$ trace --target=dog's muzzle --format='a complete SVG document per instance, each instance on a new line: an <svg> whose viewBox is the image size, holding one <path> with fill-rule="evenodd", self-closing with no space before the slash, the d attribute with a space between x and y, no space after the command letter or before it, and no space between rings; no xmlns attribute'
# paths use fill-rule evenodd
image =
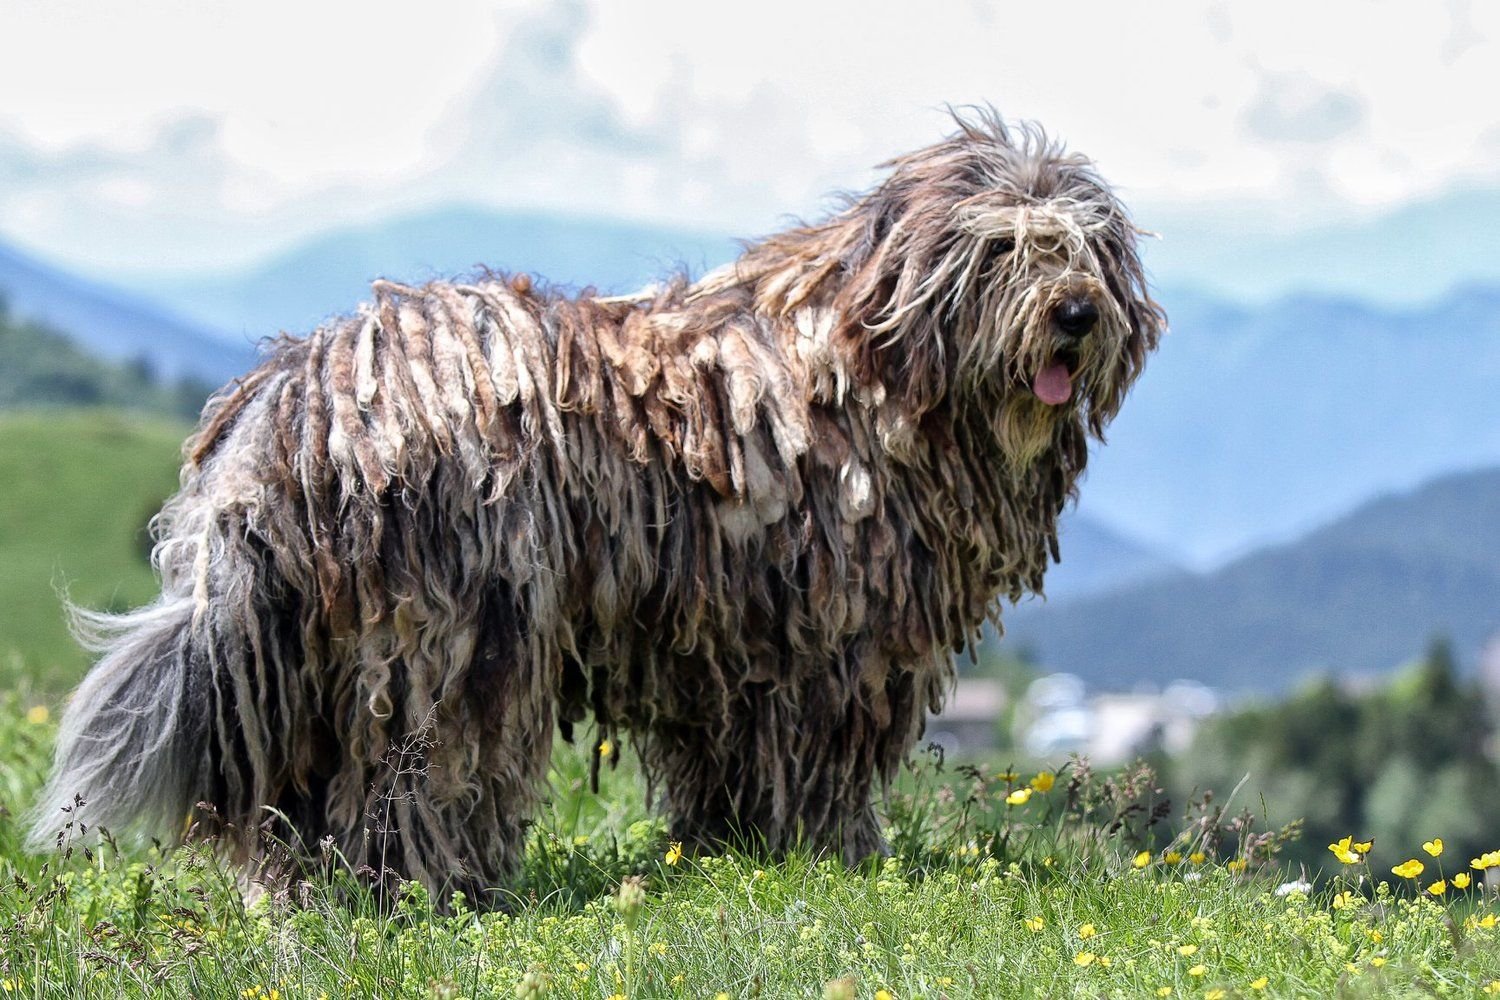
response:
<svg viewBox="0 0 1500 1000"><path fill-rule="evenodd" d="M1070 297L1062 302L1054 311L1053 318L1059 332L1065 339L1082 340L1093 329L1099 318L1099 310L1092 300L1086 297Z"/></svg>
<svg viewBox="0 0 1500 1000"><path fill-rule="evenodd" d="M1055 406L1067 403L1072 397L1072 377L1078 366L1078 359L1083 341L1095 326L1099 318L1099 310L1090 298L1083 296L1070 296L1055 308L1052 315L1056 344L1051 361L1036 374L1032 386L1033 393L1045 404Z"/></svg>

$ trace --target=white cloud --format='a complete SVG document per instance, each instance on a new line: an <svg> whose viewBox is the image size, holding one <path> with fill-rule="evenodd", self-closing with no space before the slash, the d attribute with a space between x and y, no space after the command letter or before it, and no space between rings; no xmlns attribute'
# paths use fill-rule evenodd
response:
<svg viewBox="0 0 1500 1000"><path fill-rule="evenodd" d="M1500 6L1454 2L1445 10L1420 0L1266 0L1252 5L1163 0L1149 4L954 3L919 11L907 4L771 0L749 7L669 0L548 4L445 0L414 9L390 0L356 5L277 0L235 5L142 0L126 7L45 0L12 0L7 9L8 50L0 61L0 232L61 256L119 268L181 268L238 263L335 221L452 199L618 215L758 233L787 215L817 213L830 190L865 186L879 160L942 134L944 104L992 103L1010 116L1035 118L1093 157L1132 200L1147 207L1257 203L1300 225L1465 184L1500 184Z"/></svg>

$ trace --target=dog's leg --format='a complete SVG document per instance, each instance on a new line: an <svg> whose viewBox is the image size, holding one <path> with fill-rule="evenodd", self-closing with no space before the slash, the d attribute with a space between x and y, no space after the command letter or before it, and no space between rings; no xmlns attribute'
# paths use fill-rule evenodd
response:
<svg viewBox="0 0 1500 1000"><path fill-rule="evenodd" d="M527 825L544 781L556 718L556 695L551 682L559 655L550 643L535 638L510 590L489 597L408 603L386 624L365 634L366 675L381 681L359 687L360 700L350 706L355 722L341 740L350 756L330 790L329 810L338 844L366 875L383 883L396 879L414 879L425 884L440 907L456 892L463 892L471 905L490 907L503 904L497 893L520 867Z"/></svg>
<svg viewBox="0 0 1500 1000"><path fill-rule="evenodd" d="M892 777L908 741L892 724L907 722L905 714L893 721L888 698L850 695L831 669L809 672L797 690L786 684L750 682L736 692L725 718L713 726L656 726L647 744L647 762L665 783L665 801L673 838L711 850L726 843L776 852L802 848L838 855L851 864L885 849L872 799L876 780Z"/></svg>

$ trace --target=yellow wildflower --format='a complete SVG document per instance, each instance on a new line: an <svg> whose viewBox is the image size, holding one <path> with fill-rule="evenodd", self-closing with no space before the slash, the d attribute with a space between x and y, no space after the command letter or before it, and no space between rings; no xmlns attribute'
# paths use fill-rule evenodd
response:
<svg viewBox="0 0 1500 1000"><path fill-rule="evenodd" d="M1093 963L1097 957L1095 954L1089 951L1080 951L1075 954L1073 961L1075 965L1082 967L1086 967Z"/></svg>
<svg viewBox="0 0 1500 1000"><path fill-rule="evenodd" d="M996 780L1008 783L1016 781L1020 775L1016 771L1006 770L1008 771L998 772L995 776Z"/></svg>
<svg viewBox="0 0 1500 1000"><path fill-rule="evenodd" d="M1044 928L1045 922L1043 918L1039 916L1035 916L1025 920L1024 925L1028 930L1034 933L1039 932Z"/></svg>
<svg viewBox="0 0 1500 1000"><path fill-rule="evenodd" d="M47 706L38 704L32 707L26 712L26 719L28 723L35 725L42 725L47 723L50 718L50 713Z"/></svg>
<svg viewBox="0 0 1500 1000"><path fill-rule="evenodd" d="M874 996L874 1000L894 1000L893 994L892 994L887 990L882 988L877 990Z"/></svg>
<svg viewBox="0 0 1500 1000"><path fill-rule="evenodd" d="M1424 842L1422 846L1424 851L1428 853L1430 856L1437 857L1441 855L1443 851L1444 845L1441 838L1434 838L1433 840Z"/></svg>
<svg viewBox="0 0 1500 1000"><path fill-rule="evenodd" d="M1471 861L1471 867L1477 870L1484 870L1491 867L1500 867L1500 850L1485 853Z"/></svg>
<svg viewBox="0 0 1500 1000"><path fill-rule="evenodd" d="M1156 996L1164 998L1172 996L1172 987L1168 986L1161 986L1156 991Z"/></svg>
<svg viewBox="0 0 1500 1000"><path fill-rule="evenodd" d="M1091 923L1085 923L1079 927L1078 935L1082 939L1088 939L1094 937L1097 933L1096 927Z"/></svg>
<svg viewBox="0 0 1500 1000"><path fill-rule="evenodd" d="M1439 879L1428 886L1426 891L1436 897L1440 897L1445 894L1447 887L1446 881Z"/></svg>
<svg viewBox="0 0 1500 1000"><path fill-rule="evenodd" d="M1233 873L1244 872L1248 866L1248 861L1244 858L1237 858L1226 863L1226 869Z"/></svg>
<svg viewBox="0 0 1500 1000"><path fill-rule="evenodd" d="M1030 786L1017 789L1007 795L1005 801L1007 805L1014 806L1025 804L1032 795L1034 790Z"/></svg>
<svg viewBox="0 0 1500 1000"><path fill-rule="evenodd" d="M1485 994L1492 995L1500 994L1500 980L1492 980L1482 988Z"/></svg>
<svg viewBox="0 0 1500 1000"><path fill-rule="evenodd" d="M1054 786L1056 777L1054 773L1049 771L1043 771L1034 776L1030 782L1030 786L1037 791L1043 793L1049 792Z"/></svg>
<svg viewBox="0 0 1500 1000"><path fill-rule="evenodd" d="M669 847L664 857L665 863L670 866L676 865L681 859L683 855L683 846L681 842L674 841L669 843Z"/></svg>
<svg viewBox="0 0 1500 1000"><path fill-rule="evenodd" d="M1411 859L1399 865L1395 866L1391 869L1392 873L1402 878L1413 879L1421 875L1425 868L1424 864L1418 860L1414 859Z"/></svg>
<svg viewBox="0 0 1500 1000"><path fill-rule="evenodd" d="M1490 913L1477 920L1477 926L1488 929L1496 927L1497 921L1496 914Z"/></svg>
<svg viewBox="0 0 1500 1000"><path fill-rule="evenodd" d="M1208 990L1205 994L1205 1000L1223 1000L1227 995L1226 991L1220 987Z"/></svg>
<svg viewBox="0 0 1500 1000"><path fill-rule="evenodd" d="M1167 864L1179 864L1182 860L1183 856L1180 851L1170 850L1164 854L1163 859Z"/></svg>
<svg viewBox="0 0 1500 1000"><path fill-rule="evenodd" d="M1148 851L1140 851L1134 858L1132 863L1135 868L1140 869L1144 868L1151 863L1151 853Z"/></svg>
<svg viewBox="0 0 1500 1000"><path fill-rule="evenodd" d="M598 746L598 754L600 758L607 759L613 755L614 751L614 746L611 740L607 738L601 741Z"/></svg>
<svg viewBox="0 0 1500 1000"><path fill-rule="evenodd" d="M1098 961L1101 967L1108 968L1112 965L1112 961L1108 955L1100 955Z"/></svg>
<svg viewBox="0 0 1500 1000"><path fill-rule="evenodd" d="M1370 964L1376 968L1380 968L1387 964L1388 960L1382 956L1376 956L1371 959Z"/></svg>
<svg viewBox="0 0 1500 1000"><path fill-rule="evenodd" d="M1354 851L1361 854L1367 854L1373 849L1373 838L1371 841L1361 842L1356 842L1351 845Z"/></svg>
<svg viewBox="0 0 1500 1000"><path fill-rule="evenodd" d="M1187 971L1189 975L1196 978L1200 978L1206 974L1207 970L1206 966L1202 964L1197 964L1188 969Z"/></svg>
<svg viewBox="0 0 1500 1000"><path fill-rule="evenodd" d="M1339 910L1356 907L1357 903L1355 895L1350 891L1343 891L1336 894L1332 900L1332 905L1334 909Z"/></svg>
<svg viewBox="0 0 1500 1000"><path fill-rule="evenodd" d="M1196 851L1189 855L1188 860L1195 865L1200 865L1204 863L1206 859L1206 854L1201 851Z"/></svg>
<svg viewBox="0 0 1500 1000"><path fill-rule="evenodd" d="M1451 885L1457 889L1465 889L1471 884L1471 877L1465 872L1460 872L1451 878Z"/></svg>
<svg viewBox="0 0 1500 1000"><path fill-rule="evenodd" d="M1345 836L1335 843L1330 844L1328 848L1341 863L1348 865L1359 864L1363 859L1362 853L1353 849L1352 836Z"/></svg>
<svg viewBox="0 0 1500 1000"><path fill-rule="evenodd" d="M730 995L726 992L720 992L715 995L714 1000L731 1000Z"/></svg>
<svg viewBox="0 0 1500 1000"><path fill-rule="evenodd" d="M1257 991L1262 991L1266 989L1268 985L1268 977L1263 975L1253 981L1249 985L1250 989Z"/></svg>
<svg viewBox="0 0 1500 1000"><path fill-rule="evenodd" d="M1189 957L1195 954L1199 949L1198 945L1194 944L1185 944L1180 946L1176 949L1179 955L1185 957Z"/></svg>

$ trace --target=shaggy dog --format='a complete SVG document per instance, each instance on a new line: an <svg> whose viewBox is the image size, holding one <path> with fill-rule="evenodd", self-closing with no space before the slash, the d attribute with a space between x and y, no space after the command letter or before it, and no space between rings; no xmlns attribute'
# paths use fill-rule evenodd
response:
<svg viewBox="0 0 1500 1000"><path fill-rule="evenodd" d="M1087 159L981 113L942 142L891 162L885 181L826 221L771 236L705 278L622 299L543 293L524 276L412 287L377 281L371 303L302 339L279 339L258 369L212 398L188 447L181 488L156 521L160 600L125 616L82 615L85 636L103 655L68 707L34 837L48 843L65 822L179 834L193 817L214 817L223 850L243 864L263 857L266 831L306 852L321 841L358 865L476 896L514 874L557 732L591 716L600 736L628 735L661 796L674 838L703 845L744 837L774 852L799 843L856 860L882 848L871 786L890 781L954 678L952 659L1004 599L1040 590L1063 504L1162 331L1165 317L1148 294L1131 221Z"/></svg>

